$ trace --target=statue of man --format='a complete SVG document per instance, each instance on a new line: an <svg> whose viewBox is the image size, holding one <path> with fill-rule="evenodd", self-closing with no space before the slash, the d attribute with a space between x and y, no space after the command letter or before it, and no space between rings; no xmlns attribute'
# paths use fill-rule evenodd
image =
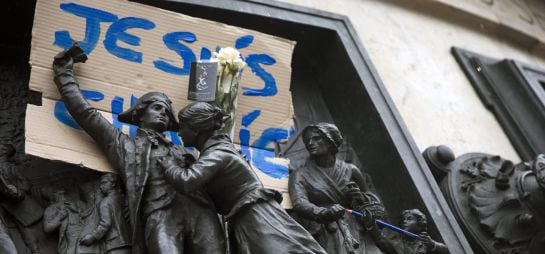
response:
<svg viewBox="0 0 545 254"><path fill-rule="evenodd" d="M102 176L100 180L100 189L104 197L100 202L98 212L99 210L99 222L95 229L90 233L86 235L80 240L80 244L87 246L97 242L102 242L104 245L104 253L113 254L131 254L129 231L127 223L123 215L123 196L119 187L118 181L118 177L113 174L109 173Z"/></svg>
<svg viewBox="0 0 545 254"><path fill-rule="evenodd" d="M38 237L32 232L31 227L36 226L43 216L43 209L34 198L30 196L30 192L31 186L30 181L19 172L17 167L13 158L15 154L15 147L9 143L0 145L5 152L0 157L4 157L0 161L0 176L5 185L12 186L8 188L14 188L17 198L9 198L4 200L0 200L0 204L1 208L7 215L5 219L13 221L19 231L24 243L32 254L39 254Z"/></svg>
<svg viewBox="0 0 545 254"><path fill-rule="evenodd" d="M64 190L54 190L52 191L48 191L44 194L47 200L51 202L44 212L43 228L46 233L52 233L58 231L59 236L57 248L58 253L75 254L78 247L78 241L83 227L83 223L80 217L80 214L82 210L82 205L77 201L66 199Z"/></svg>
<svg viewBox="0 0 545 254"><path fill-rule="evenodd" d="M185 194L178 193L166 181L158 163L159 158L171 156L182 158L187 152L182 148L176 147L161 134L168 130L176 131L178 124L173 114L171 102L164 93L152 92L143 95L133 107L117 116L120 121L140 126L136 137L130 137L116 128L85 100L81 93L73 71L73 62L86 57L80 47L74 46L72 48L57 55L53 65L57 87L69 112L83 130L87 132L108 157L113 166L118 169L126 188L132 229L132 253L158 253L182 253L187 250L193 253L225 253L225 242L218 218L208 197L200 190Z"/></svg>

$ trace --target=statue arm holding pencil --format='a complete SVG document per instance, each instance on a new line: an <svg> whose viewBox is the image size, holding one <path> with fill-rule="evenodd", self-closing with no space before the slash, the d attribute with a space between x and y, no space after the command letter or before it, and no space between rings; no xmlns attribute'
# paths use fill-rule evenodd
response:
<svg viewBox="0 0 545 254"><path fill-rule="evenodd" d="M422 238L423 243L426 245L428 251L426 252L429 254L449 254L449 251L445 244L435 241L431 238L427 232L423 232L418 235Z"/></svg>
<svg viewBox="0 0 545 254"><path fill-rule="evenodd" d="M379 228L384 228L399 233L401 238L397 239L410 239L413 241L421 241L426 248L426 253L431 254L448 254L450 253L447 247L443 243L435 241L427 234L427 220L426 215L416 208L402 211L402 220L399 227L393 225L378 219L370 219L374 222L372 227L367 228L378 247L384 252L389 254L393 254L397 253L392 243L382 233ZM366 216L360 212L347 209L348 212L357 217L361 217L366 225L368 225L370 216Z"/></svg>

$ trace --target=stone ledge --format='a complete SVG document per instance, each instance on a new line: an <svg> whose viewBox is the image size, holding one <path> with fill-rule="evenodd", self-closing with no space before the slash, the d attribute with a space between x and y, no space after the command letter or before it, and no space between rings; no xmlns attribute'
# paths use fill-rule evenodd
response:
<svg viewBox="0 0 545 254"><path fill-rule="evenodd" d="M507 41L516 43L525 48L529 51L541 57L545 57L545 2L540 0L515 0L513 1L493 0L389 0L393 3L405 7L411 8L426 14L432 15L440 19L448 19L487 33L506 39Z"/></svg>

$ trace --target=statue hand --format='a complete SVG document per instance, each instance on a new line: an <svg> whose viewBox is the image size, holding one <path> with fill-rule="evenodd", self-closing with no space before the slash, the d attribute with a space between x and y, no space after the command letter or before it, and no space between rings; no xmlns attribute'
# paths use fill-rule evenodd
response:
<svg viewBox="0 0 545 254"><path fill-rule="evenodd" d="M335 221L343 217L345 213L345 208L338 204L335 204L330 207L323 210L318 214L318 220L322 222L330 222Z"/></svg>
<svg viewBox="0 0 545 254"><path fill-rule="evenodd" d="M68 70L73 68L73 64L81 62L84 63L88 58L82 48L75 42L69 49L60 52L54 57L53 68L55 73L59 73L64 70Z"/></svg>
<svg viewBox="0 0 545 254"><path fill-rule="evenodd" d="M333 214L334 214L340 218L344 217L345 211L344 207L339 204L335 204L329 208Z"/></svg>
<svg viewBox="0 0 545 254"><path fill-rule="evenodd" d="M73 61L73 63L77 63L81 62L84 63L88 58L83 49L79 46L77 42L75 42L71 47L58 53L54 58L55 61L59 61L58 60L71 58Z"/></svg>
<svg viewBox="0 0 545 254"><path fill-rule="evenodd" d="M56 57L64 53L64 51L55 56L55 58L53 64L53 69L56 75L57 74L62 73L67 70L72 70L74 62L72 58L70 57L61 56L58 58Z"/></svg>
<svg viewBox="0 0 545 254"><path fill-rule="evenodd" d="M90 234L85 235L84 237L80 239L79 243L84 246L88 246L92 244L95 240L93 236Z"/></svg>
<svg viewBox="0 0 545 254"><path fill-rule="evenodd" d="M422 241L426 246L428 249L429 250L435 249L435 242L427 232L422 232L418 235L421 237Z"/></svg>

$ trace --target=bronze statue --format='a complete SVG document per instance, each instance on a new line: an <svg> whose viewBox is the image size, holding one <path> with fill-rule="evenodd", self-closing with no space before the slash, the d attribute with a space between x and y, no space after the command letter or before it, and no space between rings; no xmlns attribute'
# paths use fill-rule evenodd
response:
<svg viewBox="0 0 545 254"><path fill-rule="evenodd" d="M100 223L101 216L100 211L100 205L103 199L103 194L101 190L101 179L99 178L98 180L81 184L74 188L78 190L80 200L84 201L86 202L80 202L85 205L80 212L80 219L83 225L79 234L78 249L78 254L91 253L106 253L105 244L101 241L94 241L90 242L82 241L88 234L93 234ZM119 204L123 206L123 203Z"/></svg>
<svg viewBox="0 0 545 254"><path fill-rule="evenodd" d="M44 211L43 227L45 232L48 233L58 232L58 243L57 247L58 253L69 254L73 254L77 253L78 247L78 243L83 226L83 222L81 221L80 214L82 211L82 206L78 201L70 199L65 196L65 191L60 189L43 192L44 194L51 203Z"/></svg>
<svg viewBox="0 0 545 254"><path fill-rule="evenodd" d="M545 155L539 154L534 161L515 166L511 161L503 160L497 165L492 161L501 159L499 157L485 158L480 161L480 168L487 171L481 171L480 181L474 182L468 190L470 207L480 224L486 231L491 233L496 240L511 245L519 245L527 242L530 253L542 253L545 249L545 239L539 236L545 235Z"/></svg>
<svg viewBox="0 0 545 254"><path fill-rule="evenodd" d="M396 252L390 251L386 251L386 253L390 254L448 254L449 252L446 246L442 243L433 240L426 231L427 231L427 216L417 209L402 210L402 216L400 224L402 229L418 235L420 236L421 240L415 239L396 232L389 231L388 243L391 244L392 248Z"/></svg>
<svg viewBox="0 0 545 254"><path fill-rule="evenodd" d="M499 156L480 153L469 153L456 157L434 152L435 148L430 146L424 154L428 161L444 162L429 164L432 170L439 170L449 173L441 182L444 194L452 209L460 219L458 221L466 233L466 236L472 240L474 250L478 253L525 253L532 254L545 253L545 154L537 155L533 161L523 162L516 164ZM438 156L452 158L451 160L437 160Z"/></svg>
<svg viewBox="0 0 545 254"><path fill-rule="evenodd" d="M104 245L102 253L121 254L131 254L130 235L128 225L123 214L123 210L124 198L119 187L118 178L116 175L109 173L102 176L100 180L100 189L104 197L100 202L98 211L99 219L98 224L92 232L82 237L79 242L82 245L88 246L95 243L100 242Z"/></svg>
<svg viewBox="0 0 545 254"><path fill-rule="evenodd" d="M16 254L17 250L15 245L12 239L8 229L4 221L5 220L0 214L0 253L12 254ZM16 202L20 201L22 197L22 193L14 186L8 183L0 173L0 202L12 201ZM15 151L12 146L0 145L0 166L2 171L7 166L3 165L6 164L8 159L14 155Z"/></svg>
<svg viewBox="0 0 545 254"><path fill-rule="evenodd" d="M229 117L217 107L205 102L197 102L189 105L179 112L180 126L180 134L185 145L197 148L200 152L200 157L193 163L178 164L170 158L165 159L162 164L165 169L167 179L179 190L183 192L190 192L204 187L207 192L211 197L219 213L225 215L236 240L237 253L326 253L308 232L291 218L280 205L281 195L276 191L264 188L248 161L243 157L240 151L236 150L229 137L225 135L215 135L214 131L218 130Z"/></svg>
<svg viewBox="0 0 545 254"><path fill-rule="evenodd" d="M25 244L32 254L36 254L40 253L37 236L32 232L31 227L35 226L42 219L43 213L43 209L34 198L30 196L31 185L27 178L20 173L12 158L15 153L15 149L11 143L1 145L5 151L4 159L0 159L0 180L5 187L7 191L13 194L5 194L12 197L4 200L0 200L0 204L1 208L7 216L3 219L12 221L16 226Z"/></svg>
<svg viewBox="0 0 545 254"><path fill-rule="evenodd" d="M73 64L87 59L82 50L75 45L70 49L60 53L55 57L53 68L55 72L55 82L70 114L76 121L95 141L108 157L109 161L118 169L125 184L132 228L132 253L157 253L182 253L186 251L194 253L225 253L225 247L223 234L217 216L208 197L198 189L190 193L184 194L177 193L167 182L157 161L161 158L171 156L182 158L186 151L175 146L163 136L163 132L169 130L177 130L177 123L172 113L171 102L164 93L153 92L143 95L133 107L117 116L120 121L140 126L136 138L126 135L116 128L85 100L80 91L74 75Z"/></svg>
<svg viewBox="0 0 545 254"><path fill-rule="evenodd" d="M0 217L0 253L11 254L17 254L17 250L15 245L4 222L2 217ZM4 193L0 192L1 197L3 200L4 196Z"/></svg>
<svg viewBox="0 0 545 254"><path fill-rule="evenodd" d="M362 211L367 210L366 215L380 217L384 215L384 210L377 196L369 191L361 172L357 167L336 158L336 154L343 141L341 134L335 125L326 123L321 123L304 128L302 138L310 156L304 165L292 170L289 179L289 187L290 195L293 205L293 215L315 238L328 253L381 253L369 235L365 234L365 229L355 217L344 217L346 208Z"/></svg>

